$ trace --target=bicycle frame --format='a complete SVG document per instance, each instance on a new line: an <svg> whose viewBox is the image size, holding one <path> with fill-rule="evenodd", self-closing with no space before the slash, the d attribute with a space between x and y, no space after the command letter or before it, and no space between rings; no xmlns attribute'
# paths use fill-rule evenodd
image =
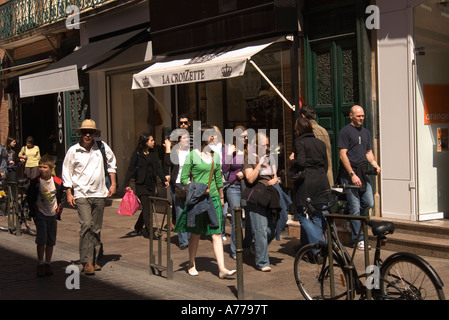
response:
<svg viewBox="0 0 449 320"><path fill-rule="evenodd" d="M328 241L328 253L329 263L330 286L331 296L335 296L334 279L334 270L330 266L333 266L333 255L334 245L337 250L335 251L341 252L341 256L345 265L344 267L350 271L348 273L350 278L349 281L351 287L354 283L354 281L359 279L356 269L353 262L355 254L355 249L351 257L341 242L336 232L334 219L359 220L361 221L361 228L357 237L357 243L363 229L363 235L368 235L367 221L369 220L369 217L361 216L351 216L340 214L325 214L327 227L327 237L333 241ZM365 241L364 259L365 261L365 270L370 265L370 261L367 241ZM371 290L367 288L366 291L367 299L372 299ZM352 290L354 288L348 288L348 292Z"/></svg>
<svg viewBox="0 0 449 320"><path fill-rule="evenodd" d="M7 206L8 212L8 223L9 229L13 231L16 236L21 236L21 225L18 214L19 209L18 198L18 186L16 182L8 181L7 184L9 196L8 197L8 202Z"/></svg>
<svg viewBox="0 0 449 320"><path fill-rule="evenodd" d="M21 236L23 232L22 233L21 227L22 223L24 223L28 231L31 235L35 235L35 232L31 230L26 219L27 217L23 214L25 200L22 191L20 201L19 198L19 190L20 186L18 182L14 181L5 181L3 191L5 191L6 197L6 210L5 214L7 217L8 227L7 229L2 227L2 230L9 230L9 232L14 234L17 236Z"/></svg>

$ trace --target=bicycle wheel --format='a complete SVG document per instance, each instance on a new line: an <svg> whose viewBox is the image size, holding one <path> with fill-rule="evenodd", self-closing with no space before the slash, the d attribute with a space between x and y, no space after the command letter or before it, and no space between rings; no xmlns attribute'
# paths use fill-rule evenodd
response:
<svg viewBox="0 0 449 320"><path fill-rule="evenodd" d="M442 283L438 275L428 262L416 255L408 253L397 253L388 258L382 265L380 269L380 277L381 275L380 287L381 293L384 299L399 300L444 300L445 298L442 288Z"/></svg>
<svg viewBox="0 0 449 320"><path fill-rule="evenodd" d="M14 188L10 186L8 186L8 190L7 209L8 229L11 234L16 234L19 230L20 232L20 225L16 213L18 209L18 203L14 195Z"/></svg>
<svg viewBox="0 0 449 320"><path fill-rule="evenodd" d="M329 271L329 261L327 258L327 247L317 244L308 244L300 249L296 255L294 263L294 273L296 282L299 289L304 298L308 300L348 299L348 275L344 271L338 255L334 254L333 268L334 272L334 295L331 295L330 285L331 281Z"/></svg>
<svg viewBox="0 0 449 320"><path fill-rule="evenodd" d="M30 216L30 211L28 205L28 204L21 202L23 203L19 203L19 221L24 224L26 228L26 232L30 235L34 236L37 234L36 229L34 224L34 220Z"/></svg>
<svg viewBox="0 0 449 320"><path fill-rule="evenodd" d="M2 197L4 198L0 198L0 218L1 222L6 224L7 222L7 208L6 197ZM8 231L9 229L8 227L4 227L0 225L0 231Z"/></svg>

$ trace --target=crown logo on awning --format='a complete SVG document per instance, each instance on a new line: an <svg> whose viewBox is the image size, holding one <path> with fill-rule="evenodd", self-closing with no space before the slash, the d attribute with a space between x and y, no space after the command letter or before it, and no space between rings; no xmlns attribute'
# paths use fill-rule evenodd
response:
<svg viewBox="0 0 449 320"><path fill-rule="evenodd" d="M150 82L147 76L146 76L142 79L142 83L144 87L148 87L150 84Z"/></svg>
<svg viewBox="0 0 449 320"><path fill-rule="evenodd" d="M221 69L221 70L223 77L230 77L232 73L232 67L231 67L226 64L226 66Z"/></svg>

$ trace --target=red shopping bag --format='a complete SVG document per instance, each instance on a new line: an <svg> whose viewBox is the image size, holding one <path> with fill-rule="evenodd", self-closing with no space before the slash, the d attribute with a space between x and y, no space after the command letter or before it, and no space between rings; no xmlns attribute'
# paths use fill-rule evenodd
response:
<svg viewBox="0 0 449 320"><path fill-rule="evenodd" d="M117 214L122 215L131 216L139 209L140 205L140 203L138 199L134 194L132 190L126 192L120 204L119 210L118 210Z"/></svg>

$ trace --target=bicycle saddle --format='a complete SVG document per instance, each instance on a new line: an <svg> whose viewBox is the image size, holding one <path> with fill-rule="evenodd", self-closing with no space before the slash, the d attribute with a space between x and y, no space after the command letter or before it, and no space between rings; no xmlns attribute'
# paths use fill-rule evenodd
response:
<svg viewBox="0 0 449 320"><path fill-rule="evenodd" d="M374 221L370 220L366 223L372 228L373 235L377 236L385 234L393 234L395 229L395 227L394 223L390 222L380 221Z"/></svg>

